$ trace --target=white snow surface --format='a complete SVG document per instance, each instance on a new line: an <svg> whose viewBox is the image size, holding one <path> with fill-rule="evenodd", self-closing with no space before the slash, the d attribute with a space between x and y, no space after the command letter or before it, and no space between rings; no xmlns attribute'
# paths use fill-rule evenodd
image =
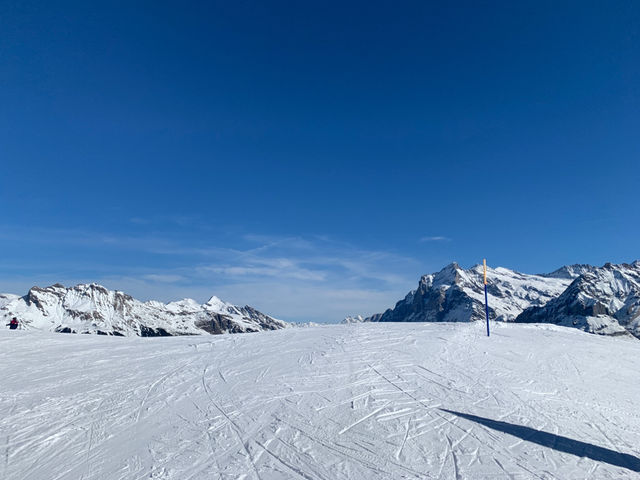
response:
<svg viewBox="0 0 640 480"><path fill-rule="evenodd" d="M36 331L0 331L0 362L5 365L0 392L0 478L7 480L190 479L507 479L640 478L640 423L638 373L640 369L640 342L634 339L597 336L553 325L496 323L489 339L479 323L362 323L278 330L245 335L156 338L67 335Z"/></svg>

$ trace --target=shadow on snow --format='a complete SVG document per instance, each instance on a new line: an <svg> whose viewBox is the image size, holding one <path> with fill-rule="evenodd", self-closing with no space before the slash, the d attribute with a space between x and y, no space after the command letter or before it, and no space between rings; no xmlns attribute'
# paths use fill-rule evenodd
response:
<svg viewBox="0 0 640 480"><path fill-rule="evenodd" d="M586 457L594 460L629 469L636 472L640 472L640 458L630 455L569 438L524 426L518 425L445 409L441 410L488 427L555 450L572 454L581 457Z"/></svg>

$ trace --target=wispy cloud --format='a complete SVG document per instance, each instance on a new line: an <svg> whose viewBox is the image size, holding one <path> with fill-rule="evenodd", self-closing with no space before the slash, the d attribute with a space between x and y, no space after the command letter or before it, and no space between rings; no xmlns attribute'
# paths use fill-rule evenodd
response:
<svg viewBox="0 0 640 480"><path fill-rule="evenodd" d="M349 314L372 314L390 307L412 287L421 273L418 260L393 252L366 249L326 236L281 236L250 234L239 235L232 239L207 238L197 235L179 237L154 234L120 235L110 233L38 228L13 231L14 237L31 244L55 244L75 252L86 252L77 258L70 253L66 258L47 257L39 264L32 259L28 269L10 268L16 272L15 286L61 282L67 285L95 281L113 289L123 290L142 300L156 299L166 302L190 296L201 303L214 294L234 303L250 304L270 314L289 320L314 321L337 321ZM11 282L6 277L0 285L5 291L24 294L21 290L9 289Z"/></svg>
<svg viewBox="0 0 640 480"><path fill-rule="evenodd" d="M143 279L148 280L152 282L169 283L175 283L184 281L185 277L181 275L169 274L147 274L142 276Z"/></svg>
<svg viewBox="0 0 640 480"><path fill-rule="evenodd" d="M217 266L201 267L205 270L232 278L254 278L259 277L296 279L306 281L322 281L326 279L326 273L298 267L294 262L284 259L280 259L280 265L274 266L257 266L253 265L239 266Z"/></svg>
<svg viewBox="0 0 640 480"><path fill-rule="evenodd" d="M209 226L198 216L194 215L153 215L155 216L141 217L138 216L129 218L129 223L136 225L148 226L153 225L165 225L169 224L181 227L196 227L208 229Z"/></svg>
<svg viewBox="0 0 640 480"><path fill-rule="evenodd" d="M420 242L447 242L452 240L448 237L444 236L425 236L419 239Z"/></svg>

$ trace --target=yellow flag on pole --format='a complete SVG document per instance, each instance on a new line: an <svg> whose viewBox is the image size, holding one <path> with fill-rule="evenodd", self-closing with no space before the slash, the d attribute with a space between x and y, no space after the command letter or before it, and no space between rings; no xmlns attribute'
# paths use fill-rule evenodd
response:
<svg viewBox="0 0 640 480"><path fill-rule="evenodd" d="M487 270L486 259L483 259L484 275L484 284L487 285Z"/></svg>

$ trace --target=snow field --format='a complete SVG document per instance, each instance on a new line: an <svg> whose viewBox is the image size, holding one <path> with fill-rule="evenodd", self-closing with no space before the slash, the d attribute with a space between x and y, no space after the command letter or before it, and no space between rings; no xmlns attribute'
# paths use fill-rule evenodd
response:
<svg viewBox="0 0 640 480"><path fill-rule="evenodd" d="M526 479L533 478L640 478L640 383L640 342L633 339L603 337L547 325L496 324L489 339L482 324L366 323L290 329L253 334L162 338L127 338L1 330L0 335L0 360L5 367L0 390L0 478L9 480L170 479L333 479L494 478Z"/></svg>

